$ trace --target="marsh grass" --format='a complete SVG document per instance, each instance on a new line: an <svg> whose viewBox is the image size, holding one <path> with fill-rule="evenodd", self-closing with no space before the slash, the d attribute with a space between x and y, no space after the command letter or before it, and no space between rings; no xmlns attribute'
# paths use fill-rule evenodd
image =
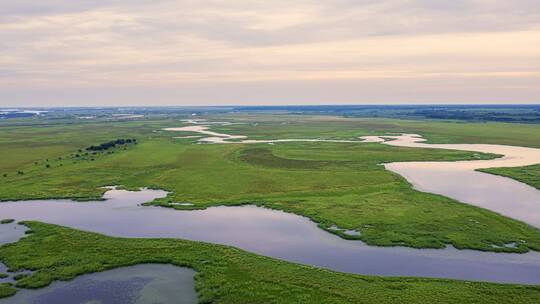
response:
<svg viewBox="0 0 540 304"><path fill-rule="evenodd" d="M527 184L540 190L540 163L535 165L526 166L522 167L504 168L498 168L480 169L479 171L512 178L519 181Z"/></svg>
<svg viewBox="0 0 540 304"><path fill-rule="evenodd" d="M17 291L18 290L11 285L12 284L6 283L0 283L0 298L3 298L15 295Z"/></svg>

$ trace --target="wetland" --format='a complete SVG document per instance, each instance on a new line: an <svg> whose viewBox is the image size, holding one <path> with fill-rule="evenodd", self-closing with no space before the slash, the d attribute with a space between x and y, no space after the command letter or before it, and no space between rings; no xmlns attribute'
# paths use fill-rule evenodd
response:
<svg viewBox="0 0 540 304"><path fill-rule="evenodd" d="M0 186L0 219L10 220L0 226L0 272L6 275L0 281L0 295L37 303L52 303L50 299L72 296L65 292L86 284L101 299L72 299L76 302L111 300L107 286L125 286L122 298L136 304L148 290L149 277L138 278L139 270L112 284L90 283L126 269L151 266L185 269L191 292L182 292L192 301L233 303L250 302L310 303L315 300L331 303L371 302L386 303L397 297L415 302L420 299L450 303L473 299L478 302L489 302L495 298L516 303L534 302L539 297L540 235L538 228L538 190L533 186L537 179L533 169L539 157L532 126L511 125L513 137L504 132L511 126L503 124L488 125L497 132L485 133L486 125L429 123L383 120L280 116L226 116L182 121L167 119L113 122L91 122L49 125L42 129L29 126L3 126L0 134L2 182ZM105 151L82 151L119 138L132 138L137 144L112 146ZM371 296L361 291L370 286ZM82 288L80 295L89 294Z"/></svg>

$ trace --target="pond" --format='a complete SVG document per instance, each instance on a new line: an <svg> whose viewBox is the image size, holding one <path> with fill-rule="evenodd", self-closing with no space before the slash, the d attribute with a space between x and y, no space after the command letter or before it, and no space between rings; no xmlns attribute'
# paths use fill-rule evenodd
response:
<svg viewBox="0 0 540 304"><path fill-rule="evenodd" d="M82 275L70 281L57 281L45 288L34 290L19 290L15 296L0 300L0 304L54 304L59 303L82 304L173 304L188 304L197 303L194 278L195 272L190 269L178 267L172 265L150 264L143 264L119 268L102 272Z"/></svg>
<svg viewBox="0 0 540 304"><path fill-rule="evenodd" d="M19 225L14 221L14 222L6 224L0 224L0 245L4 244L9 243L15 242L25 235L25 232L29 229L25 226Z"/></svg>

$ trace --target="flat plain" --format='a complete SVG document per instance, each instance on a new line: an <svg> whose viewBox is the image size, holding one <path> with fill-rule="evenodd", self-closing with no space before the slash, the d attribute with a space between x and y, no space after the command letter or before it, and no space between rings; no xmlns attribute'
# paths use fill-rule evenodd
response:
<svg viewBox="0 0 540 304"><path fill-rule="evenodd" d="M417 191L402 177L384 169L383 163L410 161L451 161L494 158L498 155L446 150L394 147L373 143L294 142L271 144L199 144L197 138L173 138L184 134L162 131L163 128L183 126L179 118L154 118L136 121L111 121L85 122L66 120L53 123L2 123L0 135L0 200L17 200L67 198L81 201L102 198L103 186L118 185L128 189L147 187L169 191L169 196L147 204L178 209L201 209L213 206L253 204L306 216L322 228L343 238L358 239L375 246L402 246L418 248L441 248L450 245L460 249L513 252L540 251L540 233L538 229L513 219L441 196ZM32 269L38 272L17 282L16 287L31 288L42 287L54 280L72 278L77 275L133 264L152 262L188 266L198 271L197 286L201 303L300 303L312 303L315 298L327 303L383 303L402 302L433 303L492 302L496 299L518 303L530 302L540 297L539 287L411 278L382 278L344 274L265 258L229 247L178 240L146 240L113 238L30 221L29 226L34 233L14 244L0 247L0 259L12 269ZM301 115L222 114L203 117L211 122L227 121L234 124L211 124L212 131L246 136L250 139L298 138L356 140L359 136L407 133L419 133L433 143L486 143L540 147L540 126L527 124L444 122ZM536 186L539 179L537 167L489 169L492 173L505 175ZM136 143L121 145L101 151L85 150L89 147L122 138L136 139ZM2 285L0 294L8 297L14 290L12 286ZM359 235L346 234L334 227L362 231ZM519 241L518 246L503 246ZM70 251L63 250L69 244Z"/></svg>

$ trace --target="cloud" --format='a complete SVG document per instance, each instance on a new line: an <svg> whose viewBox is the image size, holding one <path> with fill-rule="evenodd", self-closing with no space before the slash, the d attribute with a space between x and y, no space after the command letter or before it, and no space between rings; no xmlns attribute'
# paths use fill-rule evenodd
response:
<svg viewBox="0 0 540 304"><path fill-rule="evenodd" d="M343 86L349 90L341 99L364 101L378 95L371 90L350 91L349 83L368 84L380 91L378 100L399 102L390 90L413 84L417 87L430 88L436 83L437 90L418 90L417 100L448 100L449 95L459 101L478 96L499 98L520 90L521 101L540 102L540 97L534 83L540 73L540 6L532 0L505 1L495 0L470 0L438 1L418 0L370 1L224 1L78 1L56 0L37 2L26 0L5 0L0 8L0 105L17 102L34 103L47 92L62 102L70 102L76 93L87 94L92 90L103 90L95 95L124 104L129 93L120 93L134 87L151 95L159 90L174 91L169 101L164 97L162 102L194 103L210 101L195 93L197 88L226 88L226 96L218 102L249 103L256 99L236 92L245 92L246 83L254 87L273 87L267 92L280 100L291 100L275 92L280 86L299 100L320 100L313 90L301 94L291 92L291 84L309 89L314 84L324 82L327 89L335 88L335 100L339 100ZM479 84L473 95L471 89L461 90L455 84L457 80ZM16 94L17 88L26 88L24 94ZM509 78L513 85L502 86ZM235 102L233 97L244 98Z"/></svg>

